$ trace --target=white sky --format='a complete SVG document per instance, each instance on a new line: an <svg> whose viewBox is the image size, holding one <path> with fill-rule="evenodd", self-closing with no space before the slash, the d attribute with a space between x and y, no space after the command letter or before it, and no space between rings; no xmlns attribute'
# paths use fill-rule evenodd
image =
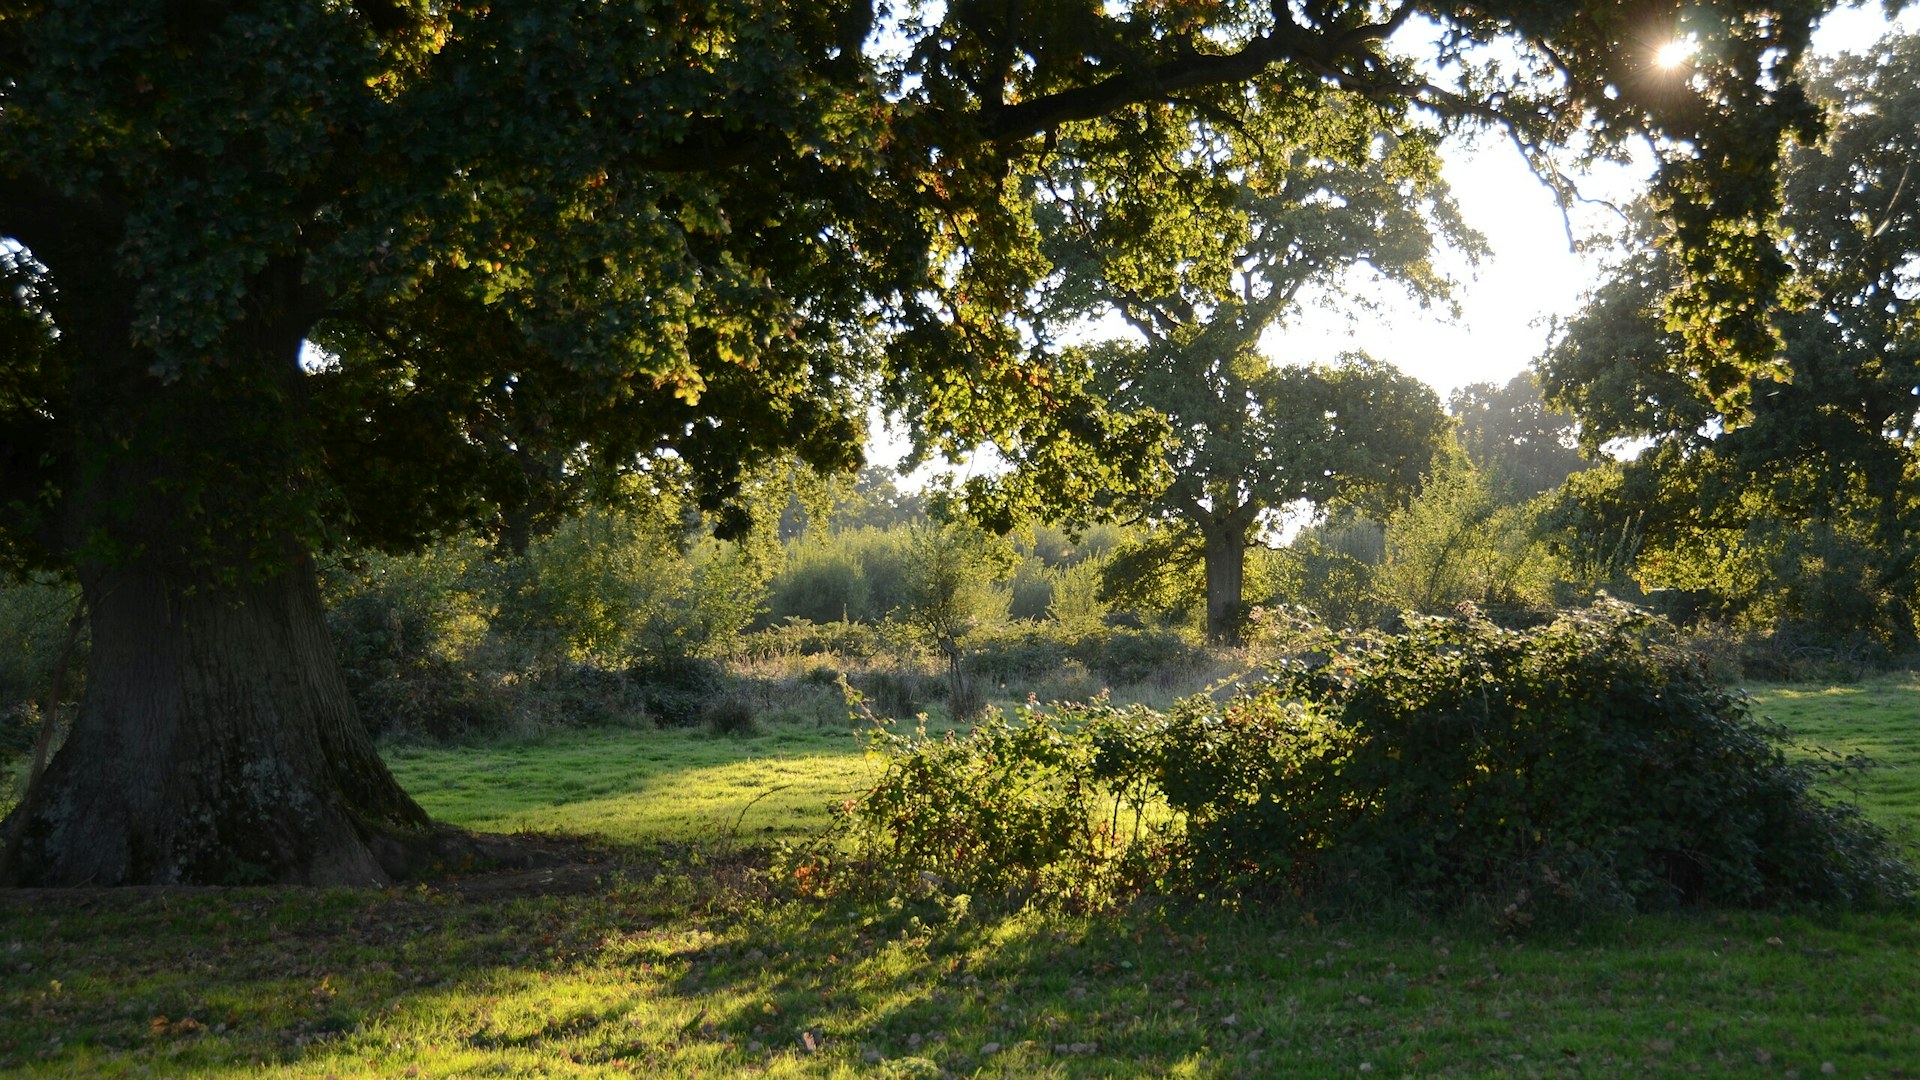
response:
<svg viewBox="0 0 1920 1080"><path fill-rule="evenodd" d="M1433 385L1444 399L1452 389L1471 382L1504 382L1522 370L1544 349L1550 317L1574 314L1584 291L1595 283L1599 260L1570 251L1564 219L1553 198L1509 144L1487 136L1476 146L1453 145L1446 152L1446 174L1467 223L1486 236L1492 252L1456 293L1461 316L1453 322L1389 293L1382 293L1383 307L1354 317L1323 310L1307 311L1295 324L1272 332L1263 343L1267 352L1282 362L1326 362L1356 347ZM1815 50L1826 55L1862 49L1893 28L1877 1L1865 7L1842 8L1829 15L1815 34ZM1625 202L1645 185L1651 161L1639 171L1618 167L1580 181L1582 194ZM1582 207L1573 220L1577 236L1609 228L1618 218L1603 210ZM1896 22L1904 30L1920 30L1920 7L1909 7Z"/></svg>

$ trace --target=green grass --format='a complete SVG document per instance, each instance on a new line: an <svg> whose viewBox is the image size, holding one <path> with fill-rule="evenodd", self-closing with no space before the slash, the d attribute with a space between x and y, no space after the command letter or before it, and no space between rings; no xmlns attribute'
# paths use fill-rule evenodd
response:
<svg viewBox="0 0 1920 1080"><path fill-rule="evenodd" d="M1859 783L1842 785L1838 794L1854 803L1901 841L1910 859L1920 854L1920 676L1908 675L1828 688L1777 686L1753 688L1756 713L1772 718L1790 730L1806 751L1825 751L1821 756L1865 756L1875 765Z"/></svg>
<svg viewBox="0 0 1920 1080"><path fill-rule="evenodd" d="M482 831L557 833L592 837L618 844L724 838L758 840L816 832L824 823L827 803L859 793L877 770L855 733L841 728L784 728L752 737L714 737L701 732L622 729L567 732L539 742L473 748L399 747L386 755L397 779L434 817Z"/></svg>
<svg viewBox="0 0 1920 1080"><path fill-rule="evenodd" d="M1471 914L1435 921L1386 911L1361 922L1319 924L1297 912L1138 909L1110 918L952 912L930 901L812 904L775 900L746 848L724 842L638 850L614 879L584 893L494 898L443 887L366 891L269 890L0 894L0 1073L9 1076L1208 1076L1912 1076L1920 1071L1920 922L1906 914L1702 913L1611 920L1512 939ZM681 732L574 732L534 745L392 750L395 769L434 814L475 827L564 831L614 842L712 840L739 822L735 840L801 834L825 821L823 809L871 768L848 733L806 726L735 740ZM1896 829L1915 818L1913 717L1920 717L1920 682L1904 678L1827 691L1766 688L1758 710L1839 751L1867 750L1890 764L1860 781L1868 812Z"/></svg>

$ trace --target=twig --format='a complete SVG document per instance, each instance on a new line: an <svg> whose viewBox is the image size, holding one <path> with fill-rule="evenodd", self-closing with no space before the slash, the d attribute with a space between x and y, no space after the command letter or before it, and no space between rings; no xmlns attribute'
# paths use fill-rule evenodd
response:
<svg viewBox="0 0 1920 1080"><path fill-rule="evenodd" d="M746 803L742 808L733 825L726 834L730 838L737 838L739 829L747 812L760 801L774 793L794 786L793 781L767 788Z"/></svg>

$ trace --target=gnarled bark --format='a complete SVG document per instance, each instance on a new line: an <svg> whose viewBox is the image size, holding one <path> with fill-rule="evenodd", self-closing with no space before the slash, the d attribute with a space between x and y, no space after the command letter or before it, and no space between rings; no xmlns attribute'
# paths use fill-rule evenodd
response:
<svg viewBox="0 0 1920 1080"><path fill-rule="evenodd" d="M82 576L93 623L86 696L68 739L28 798L6 822L7 852L0 880L20 886L275 882L333 885L386 883L430 841L427 816L395 783L358 721L333 654L310 560L302 556L266 579L218 590L138 568L97 569Z"/></svg>

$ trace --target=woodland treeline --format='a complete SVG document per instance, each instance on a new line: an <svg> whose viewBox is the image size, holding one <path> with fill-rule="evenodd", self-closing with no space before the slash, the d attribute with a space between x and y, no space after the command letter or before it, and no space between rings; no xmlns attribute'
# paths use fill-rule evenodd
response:
<svg viewBox="0 0 1920 1080"><path fill-rule="evenodd" d="M1913 659L1900 627L1875 620L1890 603L1856 567L1867 552L1825 523L1763 522L1736 535L1769 542L1729 548L1729 561L1687 563L1651 546L1646 512L1608 523L1583 500L1619 487L1628 466L1581 457L1573 418L1545 407L1531 372L1502 385L1472 384L1449 400L1450 432L1409 499L1380 520L1344 507L1248 551L1244 650L1207 650L1204 564L1178 526L1111 522L1077 526L1028 521L999 536L963 520L943 520L939 494L905 489L886 468L823 478L802 470L770 471L755 487L756 527L738 540L718 541L699 515L662 492L632 491L512 553L483 538L447 540L416 554L353 553L324 568L330 625L363 718L377 735L446 738L578 723L742 724L785 718L843 722L837 678L845 674L887 715L971 713L989 698L1087 699L1106 687L1147 692L1188 689L1285 644L1300 620L1351 628L1393 628L1403 612L1449 612L1468 604L1504 625L1531 626L1602 591L1669 616L1725 678L1845 678ZM9 754L30 753L44 689L61 659L74 590L44 581L9 588L4 595ZM742 678L784 684L786 694L744 691ZM1702 579L1734 588L1687 587Z"/></svg>

